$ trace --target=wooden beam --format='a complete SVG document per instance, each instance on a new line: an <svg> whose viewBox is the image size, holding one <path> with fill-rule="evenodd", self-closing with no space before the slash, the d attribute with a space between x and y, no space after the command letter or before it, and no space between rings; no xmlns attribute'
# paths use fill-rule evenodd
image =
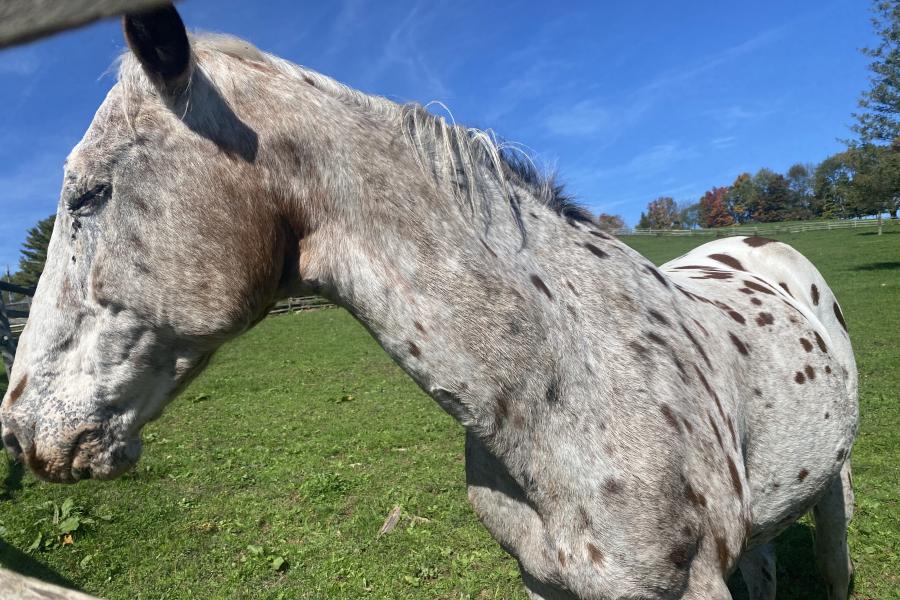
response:
<svg viewBox="0 0 900 600"><path fill-rule="evenodd" d="M0 589L4 600L98 600L97 598L77 591L71 590L0 568Z"/></svg>
<svg viewBox="0 0 900 600"><path fill-rule="evenodd" d="M0 291L5 291L19 294L29 296L33 296L35 291L35 287L28 288L16 285L2 281L0 281Z"/></svg>
<svg viewBox="0 0 900 600"><path fill-rule="evenodd" d="M0 5L0 48L28 42L68 29L83 26L101 19L115 16L131 11L146 9L168 3L163 0L4 0Z"/></svg>

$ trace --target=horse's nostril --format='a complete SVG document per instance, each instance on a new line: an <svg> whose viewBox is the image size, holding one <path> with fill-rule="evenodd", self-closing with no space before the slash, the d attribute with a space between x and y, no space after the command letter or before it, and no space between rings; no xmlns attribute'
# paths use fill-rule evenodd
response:
<svg viewBox="0 0 900 600"><path fill-rule="evenodd" d="M23 452L22 448L16 436L11 432L5 432L2 437L3 444L14 457L17 461L21 461L21 459Z"/></svg>

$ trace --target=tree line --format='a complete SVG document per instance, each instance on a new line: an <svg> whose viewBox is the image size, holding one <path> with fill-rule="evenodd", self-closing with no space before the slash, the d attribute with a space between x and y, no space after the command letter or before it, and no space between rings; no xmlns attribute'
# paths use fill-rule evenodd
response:
<svg viewBox="0 0 900 600"><path fill-rule="evenodd" d="M672 197L660 197L650 202L640 218L637 228L665 229L702 227L711 228L749 223L819 219L878 217L888 214L895 219L900 208L900 0L874 0L872 23L879 40L876 46L861 50L869 58L870 88L861 93L858 113L852 113L854 139L844 141L847 149L830 156L817 165L794 164L783 175L765 167L753 174L743 172L729 185L711 188L696 202L677 203Z"/></svg>

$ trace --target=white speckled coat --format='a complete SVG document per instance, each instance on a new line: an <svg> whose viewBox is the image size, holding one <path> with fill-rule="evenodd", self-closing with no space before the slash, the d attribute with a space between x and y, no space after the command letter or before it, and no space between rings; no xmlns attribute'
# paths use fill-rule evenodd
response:
<svg viewBox="0 0 900 600"><path fill-rule="evenodd" d="M725 577L739 564L755 600L775 597L773 537L812 507L817 523L817 552L832 598L846 598L850 575L845 529L853 508L848 457L857 426L856 367L839 305L815 267L787 245L757 237L717 240L659 268L593 225L549 183L509 157L481 132L448 125L422 110L362 94L228 37L188 39L173 7L125 18L131 53L124 57L119 79L69 160L48 259L0 413L4 444L40 476L53 481L115 477L138 461L140 429L200 371L215 348L260 320L275 299L303 290L319 291L348 308L413 379L466 427L469 498L484 526L521 564L524 583L533 598L604 599L729 598Z"/></svg>

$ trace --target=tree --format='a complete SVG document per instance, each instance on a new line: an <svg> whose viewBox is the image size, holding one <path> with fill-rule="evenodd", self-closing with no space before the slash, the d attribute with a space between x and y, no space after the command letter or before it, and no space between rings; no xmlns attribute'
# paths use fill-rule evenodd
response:
<svg viewBox="0 0 900 600"><path fill-rule="evenodd" d="M647 209L647 218L652 229L672 229L678 219L678 211L677 206L673 198L669 197L660 197L649 203Z"/></svg>
<svg viewBox="0 0 900 600"><path fill-rule="evenodd" d="M784 220L791 203L791 193L787 179L782 175L766 168L761 168L753 178L751 183L755 189L755 202L751 214L752 221L760 222L772 222Z"/></svg>
<svg viewBox="0 0 900 600"><path fill-rule="evenodd" d="M726 202L726 198L729 192L729 188L725 187L715 187L706 192L699 202L699 220L702 227L709 228L723 227L733 225L735 221L729 211Z"/></svg>
<svg viewBox="0 0 900 600"><path fill-rule="evenodd" d="M785 218L798 220L811 218L814 216L813 207L812 176L814 168L810 165L805 165L800 162L791 166L788 170L786 176L791 197L789 206L785 213Z"/></svg>
<svg viewBox="0 0 900 600"><path fill-rule="evenodd" d="M21 252L19 264L19 270L12 278L13 282L24 287L31 287L36 285L43 270L47 255L47 251L55 220L55 214L41 220L29 230Z"/></svg>
<svg viewBox="0 0 900 600"><path fill-rule="evenodd" d="M700 201L693 203L686 202L679 204L679 215L678 219L680 223L681 228L686 229L692 229L700 225Z"/></svg>
<svg viewBox="0 0 900 600"><path fill-rule="evenodd" d="M646 214L642 212L639 220L637 226L638 229L650 229L650 222Z"/></svg>
<svg viewBox="0 0 900 600"><path fill-rule="evenodd" d="M900 51L900 4L895 0L875 0L873 4L874 16L871 21L876 33L880 39L879 43L871 48L864 48L862 52L874 60L867 66L871 72L870 81L871 88L863 92L859 101L861 112L852 114L857 123L851 127L857 133L860 143L864 145L873 143L892 144L900 135Z"/></svg>
<svg viewBox="0 0 900 600"><path fill-rule="evenodd" d="M854 173L847 152L841 152L828 157L819 164L813 175L813 191L816 204L820 207L818 212L825 219L839 218L846 218L851 216L851 184Z"/></svg>
<svg viewBox="0 0 900 600"><path fill-rule="evenodd" d="M616 232L624 227L624 221L620 215L611 215L604 213L600 213L596 219L598 227L602 230L612 232Z"/></svg>
<svg viewBox="0 0 900 600"><path fill-rule="evenodd" d="M738 175L736 179L729 188L725 188L726 194L723 200L726 208L731 217L733 223L743 223L751 220L757 201L757 192L751 175L745 172Z"/></svg>
<svg viewBox="0 0 900 600"><path fill-rule="evenodd" d="M850 148L846 153L852 176L849 195L855 213L859 215L875 215L879 220L879 236L882 232L882 215L886 212L896 215L900 198L900 153L890 147L868 144Z"/></svg>

